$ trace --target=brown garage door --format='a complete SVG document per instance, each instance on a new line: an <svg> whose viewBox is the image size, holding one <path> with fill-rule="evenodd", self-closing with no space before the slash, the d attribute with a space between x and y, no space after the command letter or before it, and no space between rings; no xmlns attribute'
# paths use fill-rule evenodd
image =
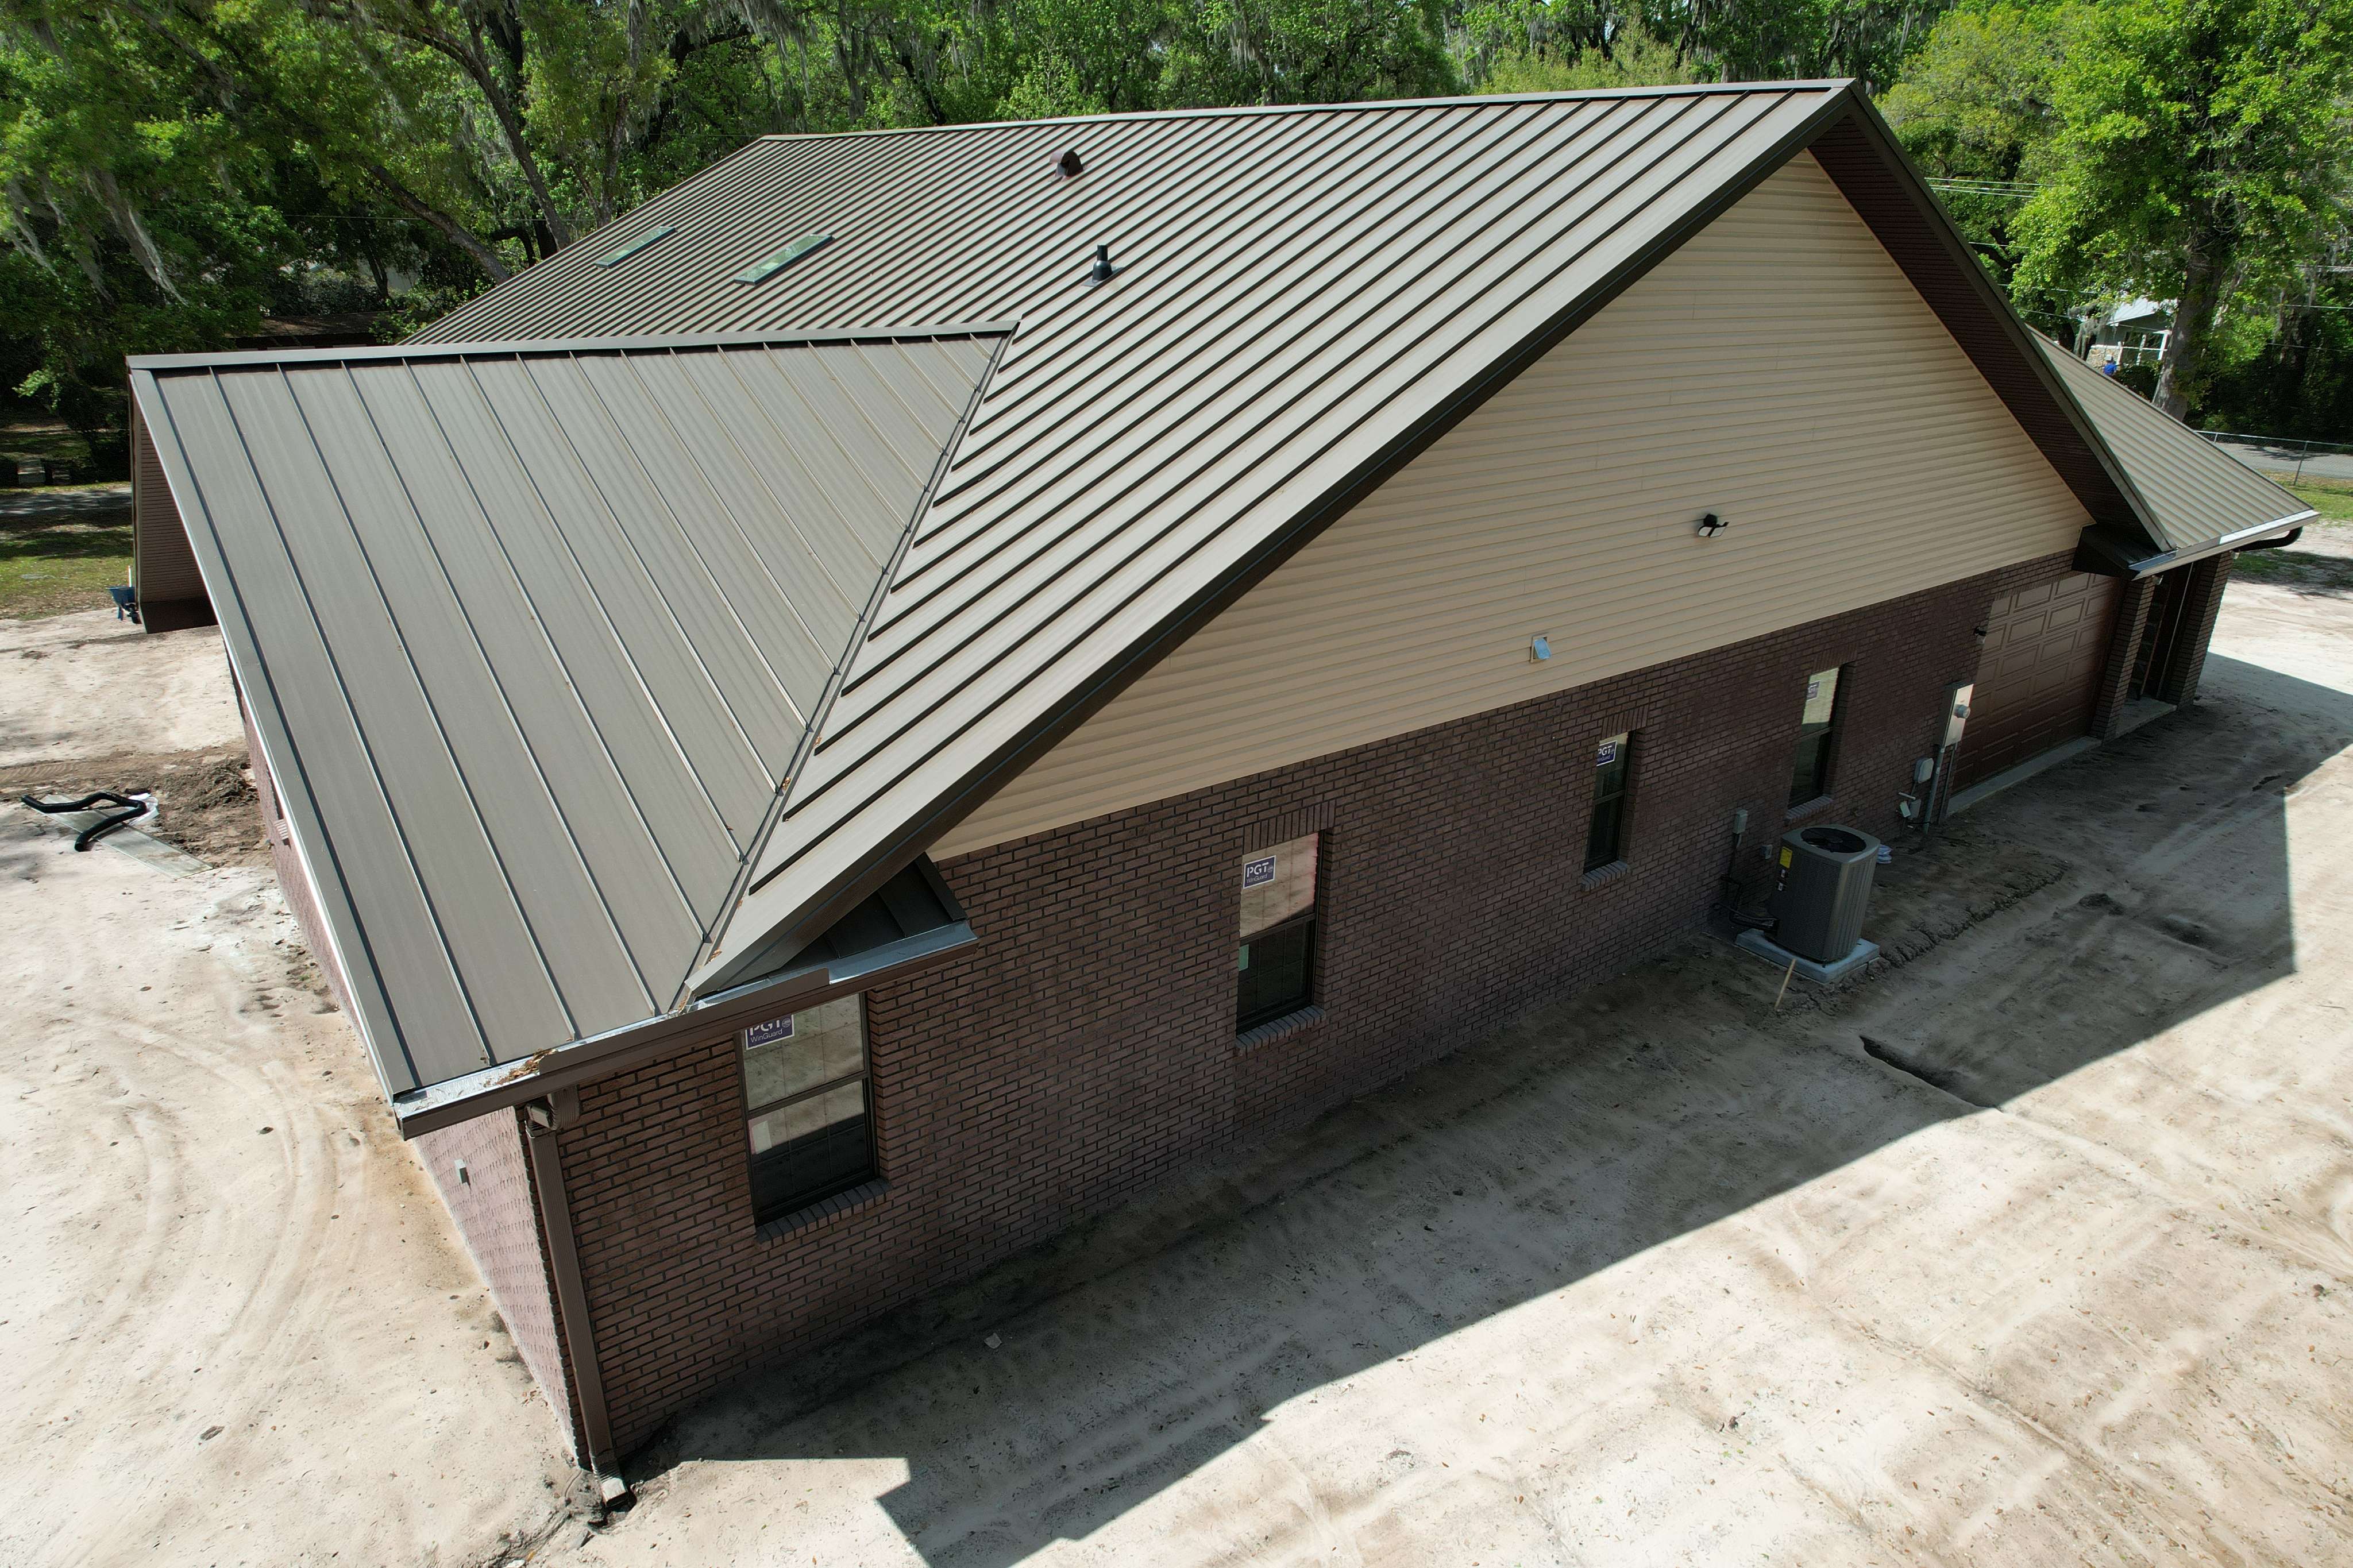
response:
<svg viewBox="0 0 2353 1568"><path fill-rule="evenodd" d="M1957 763L1956 788L1966 788L2087 731L2105 661L2120 586L2118 579L2086 574L2075 574L1998 599L1991 607L1972 708Z"/></svg>

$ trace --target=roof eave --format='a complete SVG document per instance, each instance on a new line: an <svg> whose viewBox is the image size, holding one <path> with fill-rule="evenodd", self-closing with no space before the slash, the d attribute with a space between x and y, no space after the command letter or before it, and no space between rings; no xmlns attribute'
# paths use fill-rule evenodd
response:
<svg viewBox="0 0 2353 1568"><path fill-rule="evenodd" d="M2083 531L2073 564L2075 569L2105 575L2139 578L2276 538L2299 529L2319 515L2311 508L2291 515L2243 528L2193 545L2146 553L2136 548L2133 537L2122 531L2096 525Z"/></svg>
<svg viewBox="0 0 2353 1568"><path fill-rule="evenodd" d="M1227 575L1145 635L1090 684L1081 698L1029 726L947 788L923 815L803 901L756 923L764 932L786 931L795 941L813 940L1173 650L1583 324L1850 112L1869 106L1855 82L1779 84L1796 90L1827 88L1820 105L1677 223L1670 226L1433 410L1298 513ZM689 980L690 988L709 985L723 973L719 962L708 960ZM762 889L754 885L744 900L757 900ZM731 927L743 917L741 906L730 916Z"/></svg>
<svg viewBox="0 0 2353 1568"><path fill-rule="evenodd" d="M850 140L1002 131L1015 126L1103 125L1137 121L1464 107L1492 107L1501 104L1575 100L1579 101L1766 92L1837 91L1859 87L1854 77L1824 78L1690 83L1600 89L1324 102L1207 106L997 121L981 121L939 125L884 127L849 132L773 132L763 135L754 143Z"/></svg>
<svg viewBox="0 0 2353 1568"><path fill-rule="evenodd" d="M839 329L792 329L750 333L692 332L647 335L434 342L336 348L267 350L130 356L126 363L132 374L278 365L391 362L443 359L634 353L755 347L795 347L826 343L860 343L1008 335L1018 324L1010 320L905 326Z"/></svg>
<svg viewBox="0 0 2353 1568"><path fill-rule="evenodd" d="M963 920L772 982L755 982L696 1000L677 1011L534 1054L522 1061L501 1064L391 1098L401 1137L410 1139L612 1074L680 1046L725 1036L744 1027L931 968L976 942L969 922Z"/></svg>

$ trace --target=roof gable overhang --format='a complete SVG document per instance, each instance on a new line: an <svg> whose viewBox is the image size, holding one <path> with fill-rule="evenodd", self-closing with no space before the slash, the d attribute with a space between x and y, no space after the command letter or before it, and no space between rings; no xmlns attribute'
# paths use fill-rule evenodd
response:
<svg viewBox="0 0 2353 1568"><path fill-rule="evenodd" d="M763 943L788 946L819 933L1282 563L1798 153L1810 150L2100 529L2112 535L2153 541L2154 530L2127 475L2035 343L2031 331L1978 263L1949 216L1901 153L1884 121L1854 83L1843 83L1679 214L1495 354L1474 366L1368 456L1289 514L1263 528L1249 547L1060 699L921 791L921 802L871 845L836 858L821 881L780 876L773 861L755 868L752 887L712 955L690 983L698 991L726 985L732 970L726 949L755 931Z"/></svg>
<svg viewBox="0 0 2353 1568"><path fill-rule="evenodd" d="M795 755L1008 331L987 325L872 332L781 332L141 358L131 363L132 390L182 517L317 912L316 933L353 1003L353 1021L407 1131L421 1095L438 1115L518 1074L604 1056L723 1010L791 1001L833 975L871 974L932 960L971 934L949 902L897 896L876 919L849 918L824 961L766 966L737 994L687 1007L683 978L723 911Z"/></svg>
<svg viewBox="0 0 2353 1568"><path fill-rule="evenodd" d="M1852 84L1782 83L1438 106L1369 106L1363 142L1408 143L1425 174L1475 141L1496 160L1461 177L1404 276L1380 279L1388 300L1440 287L1412 269L1446 265L1454 308L1477 320L1448 339L1405 333L1419 359L1355 348L1370 326L1314 325L1301 363L1327 369L1353 353L1374 365L1311 424L1268 450L1205 526L1203 503L1136 524L1134 494L1187 429L1066 499L1042 492L1018 515L988 510L1012 465L1061 461L1057 443L1094 438L1095 390L1134 368L1102 357L1122 302L1115 281L1086 316L1078 293L1058 293L997 341L831 678L814 700L779 788L743 847L734 881L674 994L638 1016L459 1073L386 1075L405 1133L429 1130L934 962L974 941L962 913L877 942L849 937L911 873L945 892L921 858L943 834L1801 151L1810 151L2099 526L2126 537L2156 536L2127 476ZM1069 598L1040 616L997 558L1031 534L1081 552L1099 542L1089 528L1115 540L1105 596ZM343 353L349 364L612 352L615 339L529 340ZM879 327L836 334L798 331L630 340L641 353L1005 330ZM156 360L135 366L143 405L168 376L271 373L298 355ZM893 592L922 579L911 600L963 599L964 628L922 640L923 603L902 610ZM1424 109L1495 110L1495 121L1426 134L1395 128ZM958 481L1009 363L1008 405L1032 411L999 419ZM1293 410L1280 403L1241 423L1265 443ZM976 718L926 740L918 727L961 703ZM1460 261L1440 217L1479 236L1480 257ZM859 778L860 747L878 733L898 750ZM991 645L999 624L1026 617L1039 628L1015 646ZM1528 198L1539 188L1590 217L1557 216ZM1569 260L1537 225L1577 225ZM1296 402L1313 374L1294 368L1275 395ZM1147 368L1131 399L1171 398ZM1509 214L1512 234L1496 239L1479 205ZM238 668L248 691L269 685L251 656ZM305 816L297 837L324 847L328 836ZM1240 263L1215 254L1195 258L1202 273ZM812 270L796 287L850 286ZM1214 308L1213 293L1180 301L1186 313ZM211 584L217 603L237 597L227 574ZM1287 138L1315 116L1280 116ZM1345 154L1362 166L1387 167L1358 146ZM1318 201L1346 201L1345 186L1327 184ZM1180 334L1169 354L1201 353ZM1224 129L1240 116L1198 117Z"/></svg>

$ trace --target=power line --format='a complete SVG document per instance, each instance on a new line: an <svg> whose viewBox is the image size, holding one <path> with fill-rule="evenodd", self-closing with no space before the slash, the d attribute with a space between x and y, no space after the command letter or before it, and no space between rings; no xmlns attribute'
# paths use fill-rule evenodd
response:
<svg viewBox="0 0 2353 1568"><path fill-rule="evenodd" d="M1950 178L1929 178L1926 183L1941 194L1985 196L2021 200L2030 198L2040 190L2041 185L2031 182L2009 181L1954 177Z"/></svg>

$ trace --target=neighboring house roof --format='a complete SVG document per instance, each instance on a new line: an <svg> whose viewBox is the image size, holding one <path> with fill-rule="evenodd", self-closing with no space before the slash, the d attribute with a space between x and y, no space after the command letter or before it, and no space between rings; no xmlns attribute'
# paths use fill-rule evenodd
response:
<svg viewBox="0 0 2353 1568"><path fill-rule="evenodd" d="M2036 342L2048 360L2062 372L2070 391L2105 442L2122 462L2146 507L2147 518L2166 557L2209 549L2230 538L2258 534L2313 517L2314 510L2162 411L2127 386L2096 370L2049 338L2037 334Z"/></svg>
<svg viewBox="0 0 2353 1568"><path fill-rule="evenodd" d="M200 495L190 510L266 563L271 631L229 634L248 690L298 715L264 739L321 732L350 750L348 701L307 652L360 634L319 632L296 577L270 553L315 519L364 514L410 473L432 486L459 437L444 419L422 446L335 384L349 375L406 405L403 379L493 381L539 443L481 459L518 519L546 531L541 468L569 475L555 531L588 528L604 574L579 585L566 609L610 634L606 658L649 662L682 684L643 703L649 720L711 727L689 782L711 799L694 835L712 851L636 980L535 981L554 963L535 928L503 933L520 989L492 1041L480 997L425 973L383 987L440 986L433 1017L474 1033L386 1080L428 1084L468 1055L512 1063L511 1042L560 1037L540 1076L687 1026L661 984L691 924L700 932L685 988L708 1002L773 973L885 889L944 829L1789 158L1810 149L2094 519L2132 531L2145 512L2126 476L1852 83L1779 83L1368 105L1187 112L762 142L438 322L409 351L273 370L157 362L141 370L142 405L211 412L198 467L269 447L280 467L223 507ZM704 499L694 416L615 416L610 400L693 345L432 348L433 341L569 337L603 331L801 335L818 329L934 339L895 347L940 395L928 413L885 430L856 399L821 405L805 427L722 396L714 426L763 414L786 454L818 440L891 468L864 553L880 588L864 620L833 612L803 649L784 633L803 603L783 578L717 573L677 605L649 604L639 579L700 508L722 534L739 514ZM405 639L439 643L450 613L364 613L369 666L397 669ZM403 882L401 825L357 788L349 822ZM322 420L367 479L357 508L313 474ZM438 781L428 821L479 851L485 807ZM728 342L702 352L776 368L844 349ZM1017 321L984 371L980 341L939 342L939 321ZM452 489L448 514L498 537L511 516ZM206 569L226 624L238 585L217 542ZM436 737L406 695L385 710L422 742ZM462 886L499 901L490 872L463 868ZM218 408L242 401L259 427L229 429ZM776 616L774 652L749 634L756 614ZM672 827L649 823L644 848L668 855ZM948 405L985 380L961 432ZM185 505L191 462L185 441L171 479ZM1110 247L1111 279L1088 281L1096 245ZM586 933L587 952L616 955L623 938ZM513 1071L466 1081L514 1095ZM616 1034L588 1023L655 1008ZM279 483L300 510L280 535Z"/></svg>
<svg viewBox="0 0 2353 1568"><path fill-rule="evenodd" d="M2107 311L2102 319L2105 324L2118 325L2152 317L2170 318L2174 308L2174 301L2159 301L2140 298L2119 303Z"/></svg>
<svg viewBox="0 0 2353 1568"><path fill-rule="evenodd" d="M693 348L610 342L135 362L134 387L183 516L380 1073L397 1095L667 1013L730 900L803 734L902 541L1002 333L953 332L814 340L788 335Z"/></svg>

